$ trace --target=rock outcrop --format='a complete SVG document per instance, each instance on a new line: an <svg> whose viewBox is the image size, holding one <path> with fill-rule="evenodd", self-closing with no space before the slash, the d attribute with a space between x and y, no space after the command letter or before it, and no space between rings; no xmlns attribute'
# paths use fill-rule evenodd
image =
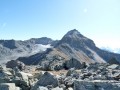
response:
<svg viewBox="0 0 120 90"><path fill-rule="evenodd" d="M7 69L8 68L12 68L12 69L16 67L17 67L21 70L24 70L25 68L25 64L22 62L15 60L10 60L12 61L8 61L6 64Z"/></svg>

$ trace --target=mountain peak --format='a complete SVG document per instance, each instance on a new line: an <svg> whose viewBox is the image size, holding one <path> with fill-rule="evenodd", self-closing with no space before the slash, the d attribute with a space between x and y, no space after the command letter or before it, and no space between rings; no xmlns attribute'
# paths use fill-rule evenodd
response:
<svg viewBox="0 0 120 90"><path fill-rule="evenodd" d="M69 31L68 31L66 35L74 35L72 34L76 35L74 34L80 34L80 32L78 30L74 29Z"/></svg>
<svg viewBox="0 0 120 90"><path fill-rule="evenodd" d="M63 38L67 38L78 39L83 39L87 38L83 36L78 30L74 29L69 31L68 30L67 34L65 34Z"/></svg>
<svg viewBox="0 0 120 90"><path fill-rule="evenodd" d="M65 44L66 43L75 48L77 48L85 46L86 41L87 42L90 42L91 44L91 41L80 33L78 30L74 29L69 31L68 30L67 34L64 35L62 39L61 39L57 45L60 46L58 45ZM92 43L93 43L93 42L92 41Z"/></svg>

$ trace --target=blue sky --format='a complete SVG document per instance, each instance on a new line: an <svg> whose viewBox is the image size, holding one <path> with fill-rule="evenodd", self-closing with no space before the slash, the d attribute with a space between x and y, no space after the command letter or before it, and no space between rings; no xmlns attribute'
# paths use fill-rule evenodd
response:
<svg viewBox="0 0 120 90"><path fill-rule="evenodd" d="M68 31L72 29L76 29L80 31L82 34L95 41L96 45L100 47L103 46L108 46L114 48L120 48L120 0L0 0L0 39L12 39L21 40L19 39L25 40L31 38L37 38L45 36L49 37L53 39L61 39L64 34Z"/></svg>

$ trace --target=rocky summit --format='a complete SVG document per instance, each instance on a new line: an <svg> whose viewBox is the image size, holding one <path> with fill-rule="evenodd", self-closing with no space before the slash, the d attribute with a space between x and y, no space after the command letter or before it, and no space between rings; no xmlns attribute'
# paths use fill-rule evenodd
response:
<svg viewBox="0 0 120 90"><path fill-rule="evenodd" d="M74 29L65 34L61 40L53 40L49 38L44 37L42 38L34 38L27 40L23 41L9 40L0 40L0 64L1 62L0 69L0 90L120 90L120 54L113 53L99 49L92 40L86 37L79 32L75 29Z"/></svg>

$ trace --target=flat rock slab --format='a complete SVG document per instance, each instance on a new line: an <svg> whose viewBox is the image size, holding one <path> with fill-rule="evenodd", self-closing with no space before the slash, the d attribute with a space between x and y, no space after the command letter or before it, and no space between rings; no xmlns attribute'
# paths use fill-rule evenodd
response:
<svg viewBox="0 0 120 90"><path fill-rule="evenodd" d="M110 69L118 69L119 67L119 65L115 64L113 64L107 67Z"/></svg>

